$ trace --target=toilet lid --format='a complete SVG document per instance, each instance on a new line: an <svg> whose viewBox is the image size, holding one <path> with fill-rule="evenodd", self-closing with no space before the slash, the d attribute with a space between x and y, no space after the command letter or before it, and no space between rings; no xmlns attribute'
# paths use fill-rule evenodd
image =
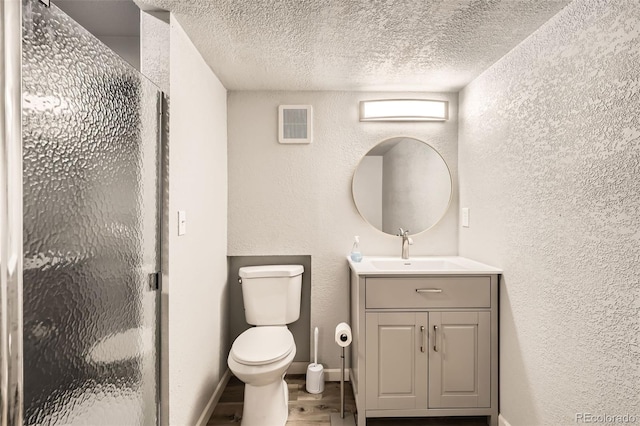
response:
<svg viewBox="0 0 640 426"><path fill-rule="evenodd" d="M290 354L294 347L294 340L292 335L288 328L281 326L261 326L251 328L243 332L233 343L231 350L231 355L237 362L248 365L258 365L265 364L277 361L285 357Z"/></svg>

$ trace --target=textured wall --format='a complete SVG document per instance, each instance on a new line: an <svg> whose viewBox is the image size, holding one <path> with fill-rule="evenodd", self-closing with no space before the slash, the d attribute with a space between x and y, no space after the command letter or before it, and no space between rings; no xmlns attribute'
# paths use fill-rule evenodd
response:
<svg viewBox="0 0 640 426"><path fill-rule="evenodd" d="M142 73L167 94L169 93L170 83L170 58L169 47L170 43L169 12L159 13L154 13L140 12L140 69Z"/></svg>
<svg viewBox="0 0 640 426"><path fill-rule="evenodd" d="M169 269L169 300L169 355L170 425L194 425L219 382L222 373L226 370L227 316L226 284L227 278L227 232L227 165L226 90L201 57L180 26L172 16L170 30L171 133L169 151ZM187 211L187 234L177 236L177 210Z"/></svg>
<svg viewBox="0 0 640 426"><path fill-rule="evenodd" d="M471 207L471 227L460 229L460 254L502 267L505 271L501 291L501 413L512 425L575 424L575 413L612 414L640 414L640 3L633 1L575 1L464 89L460 96L459 166L460 170L460 207Z"/></svg>
<svg viewBox="0 0 640 426"><path fill-rule="evenodd" d="M318 326L320 330L319 361L332 368L338 368L340 364L338 347L333 340L333 332L337 323L349 320L348 291L349 281L346 256L350 251L354 235L360 235L364 255L401 255L401 239L384 234L368 225L358 214L351 197L351 178L360 158L379 142L392 137L406 135L423 140L439 150L451 168L455 187L457 180L457 94L322 92L229 92L228 107L229 211L228 256L262 255L311 255L313 270L312 284L311 327ZM451 121L440 123L359 123L358 118L358 101L383 97L396 98L406 96L449 100ZM311 145L283 145L277 143L277 107L281 104L309 104L313 106L314 136ZM415 237L411 254L457 254L457 193L444 220L431 230Z"/></svg>

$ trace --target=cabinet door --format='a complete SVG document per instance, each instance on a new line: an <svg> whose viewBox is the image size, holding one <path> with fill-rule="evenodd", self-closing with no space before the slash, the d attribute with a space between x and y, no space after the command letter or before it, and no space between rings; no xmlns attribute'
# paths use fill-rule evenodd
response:
<svg viewBox="0 0 640 426"><path fill-rule="evenodd" d="M490 407L490 312L429 312L429 408Z"/></svg>
<svg viewBox="0 0 640 426"><path fill-rule="evenodd" d="M366 313L366 403L367 409L404 409L425 408L427 400L427 357L428 353L427 342L427 313L402 312L404 313Z"/></svg>

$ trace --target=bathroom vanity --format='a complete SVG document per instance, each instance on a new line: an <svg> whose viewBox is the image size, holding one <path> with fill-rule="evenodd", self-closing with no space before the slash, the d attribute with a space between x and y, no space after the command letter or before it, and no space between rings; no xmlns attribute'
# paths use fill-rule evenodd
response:
<svg viewBox="0 0 640 426"><path fill-rule="evenodd" d="M350 303L353 338L351 349L351 378L358 414L358 426L366 426L366 418L387 417L487 416L491 425L498 425L498 281L501 270L461 257L418 257L405 260L398 258L366 257L357 264L348 259L350 270Z"/></svg>

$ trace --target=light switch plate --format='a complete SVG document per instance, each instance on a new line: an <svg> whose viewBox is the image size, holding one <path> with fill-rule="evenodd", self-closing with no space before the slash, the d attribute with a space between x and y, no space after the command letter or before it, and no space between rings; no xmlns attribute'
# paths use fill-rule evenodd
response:
<svg viewBox="0 0 640 426"><path fill-rule="evenodd" d="M469 214L470 216L469 208L462 208L462 226L468 228L469 226Z"/></svg>
<svg viewBox="0 0 640 426"><path fill-rule="evenodd" d="M178 236L181 236L186 234L186 211L178 211Z"/></svg>

